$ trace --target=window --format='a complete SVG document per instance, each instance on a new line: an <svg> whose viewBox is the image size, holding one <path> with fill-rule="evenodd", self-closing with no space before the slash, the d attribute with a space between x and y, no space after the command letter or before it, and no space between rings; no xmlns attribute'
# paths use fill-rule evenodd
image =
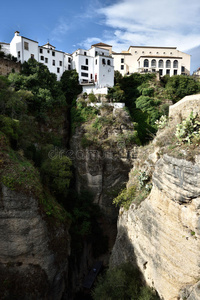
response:
<svg viewBox="0 0 200 300"><path fill-rule="evenodd" d="M40 53L42 54L43 53L43 49L40 48Z"/></svg>
<svg viewBox="0 0 200 300"><path fill-rule="evenodd" d="M55 52L53 50L52 52L52 56L55 56Z"/></svg>
<svg viewBox="0 0 200 300"><path fill-rule="evenodd" d="M45 58L45 63L48 63L48 58Z"/></svg>
<svg viewBox="0 0 200 300"><path fill-rule="evenodd" d="M150 50L149 54L153 53L151 52Z"/></svg>
<svg viewBox="0 0 200 300"><path fill-rule="evenodd" d="M96 58L95 63L97 66L97 60Z"/></svg>
<svg viewBox="0 0 200 300"><path fill-rule="evenodd" d="M81 69L82 70L88 70L88 66L83 66L82 64Z"/></svg>
<svg viewBox="0 0 200 300"><path fill-rule="evenodd" d="M86 77L88 77L88 73L85 73L81 72L81 76Z"/></svg>
<svg viewBox="0 0 200 300"><path fill-rule="evenodd" d="M102 60L102 64L105 65L106 63L104 57Z"/></svg>
<svg viewBox="0 0 200 300"><path fill-rule="evenodd" d="M71 70L71 65L68 65L68 70Z"/></svg>
<svg viewBox="0 0 200 300"><path fill-rule="evenodd" d="M165 52L162 53L165 54Z"/></svg>
<svg viewBox="0 0 200 300"><path fill-rule="evenodd" d="M29 43L28 42L24 42L24 48L25 50L29 50Z"/></svg>
<svg viewBox="0 0 200 300"><path fill-rule="evenodd" d="M121 65L121 70L124 70L124 65Z"/></svg>
<svg viewBox="0 0 200 300"><path fill-rule="evenodd" d="M170 69L167 69L166 72L167 75L170 75Z"/></svg>
<svg viewBox="0 0 200 300"><path fill-rule="evenodd" d="M146 59L144 61L144 67L149 67L149 61L150 60Z"/></svg>
<svg viewBox="0 0 200 300"><path fill-rule="evenodd" d="M53 66L55 66L55 60L53 60L52 63Z"/></svg>
<svg viewBox="0 0 200 300"><path fill-rule="evenodd" d="M121 63L124 63L124 59L122 57L121 59Z"/></svg>
<svg viewBox="0 0 200 300"><path fill-rule="evenodd" d="M40 59L43 60L44 60L44 56L41 56Z"/></svg>
<svg viewBox="0 0 200 300"><path fill-rule="evenodd" d="M49 49L48 51L47 49L47 53L50 53Z"/></svg>
<svg viewBox="0 0 200 300"><path fill-rule="evenodd" d="M85 62L86 65L88 65L88 59L86 59Z"/></svg>
<svg viewBox="0 0 200 300"><path fill-rule="evenodd" d="M59 61L59 65L62 66L62 61Z"/></svg>
<svg viewBox="0 0 200 300"><path fill-rule="evenodd" d="M178 68L178 60L174 60L173 64L173 68Z"/></svg>
<svg viewBox="0 0 200 300"><path fill-rule="evenodd" d="M166 68L171 68L171 62L172 61L168 60L166 62Z"/></svg>
<svg viewBox="0 0 200 300"><path fill-rule="evenodd" d="M177 75L177 70L174 70L174 75Z"/></svg>
<svg viewBox="0 0 200 300"><path fill-rule="evenodd" d="M162 76L163 74L163 70L161 69L159 69L159 75Z"/></svg>
<svg viewBox="0 0 200 300"><path fill-rule="evenodd" d="M156 54L159 54L159 52L156 52Z"/></svg>
<svg viewBox="0 0 200 300"><path fill-rule="evenodd" d="M99 55L98 54L97 50L96 52L95 50L95 56Z"/></svg>
<svg viewBox="0 0 200 300"><path fill-rule="evenodd" d="M97 82L97 74L95 74L95 82Z"/></svg>
<svg viewBox="0 0 200 300"><path fill-rule="evenodd" d="M57 68L57 73L60 73L60 68Z"/></svg>
<svg viewBox="0 0 200 300"><path fill-rule="evenodd" d="M142 51L142 55L143 54L146 52Z"/></svg>
<svg viewBox="0 0 200 300"><path fill-rule="evenodd" d="M137 54L137 51L135 51L135 54Z"/></svg>
<svg viewBox="0 0 200 300"><path fill-rule="evenodd" d="M163 60L159 60L158 65L159 68L163 68L164 65Z"/></svg>
<svg viewBox="0 0 200 300"><path fill-rule="evenodd" d="M18 51L18 58L20 58L20 51Z"/></svg>
<svg viewBox="0 0 200 300"><path fill-rule="evenodd" d="M171 55L174 53L170 52L170 56Z"/></svg>
<svg viewBox="0 0 200 300"><path fill-rule="evenodd" d="M185 67L183 65L181 68L181 73L184 73L185 71Z"/></svg>
<svg viewBox="0 0 200 300"><path fill-rule="evenodd" d="M31 54L31 59L34 59L34 54Z"/></svg>
<svg viewBox="0 0 200 300"><path fill-rule="evenodd" d="M107 60L107 65L110 65L110 60Z"/></svg>
<svg viewBox="0 0 200 300"><path fill-rule="evenodd" d="M71 63L71 59L72 58L68 57L68 63Z"/></svg>
<svg viewBox="0 0 200 300"><path fill-rule="evenodd" d="M156 67L156 60L154 58L151 62L151 67Z"/></svg>
<svg viewBox="0 0 200 300"><path fill-rule="evenodd" d="M85 57L87 54L87 52L84 52Z"/></svg>
<svg viewBox="0 0 200 300"><path fill-rule="evenodd" d="M93 74L90 74L90 78L92 81L93 77Z"/></svg>

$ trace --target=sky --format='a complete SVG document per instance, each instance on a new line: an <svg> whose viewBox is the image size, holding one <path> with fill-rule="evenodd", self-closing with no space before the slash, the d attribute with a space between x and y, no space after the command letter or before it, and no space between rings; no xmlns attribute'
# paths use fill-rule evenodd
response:
<svg viewBox="0 0 200 300"><path fill-rule="evenodd" d="M191 55L191 72L200 67L200 0L96 0L36 0L32 1L18 0L4 1L1 3L0 14L0 41L10 43L17 29L22 36L38 41L40 46L49 41L57 50L72 53L78 48L89 49L91 45L99 42L103 42L113 46L113 51L120 52L129 48L129 46L172 46Z"/></svg>

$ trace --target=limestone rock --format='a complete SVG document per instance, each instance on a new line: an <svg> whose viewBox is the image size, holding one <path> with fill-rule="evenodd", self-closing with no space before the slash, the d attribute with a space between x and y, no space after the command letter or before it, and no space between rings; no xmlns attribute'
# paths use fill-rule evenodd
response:
<svg viewBox="0 0 200 300"><path fill-rule="evenodd" d="M24 195L10 190L2 184L0 192L0 280L4 279L8 281L8 285L10 289L13 285L13 292L17 299L61 299L65 286L66 277L68 265L67 260L70 245L68 231L64 228L60 228L55 232L50 232L47 224L39 212L38 201L29 195ZM65 245L61 243L65 239ZM62 257L62 251L64 251L64 257ZM5 278L1 277L6 274ZM2 298L6 295L1 295ZM7 295L11 297L14 295Z"/></svg>
<svg viewBox="0 0 200 300"><path fill-rule="evenodd" d="M126 211L121 210L118 219L118 233L117 237L110 261L111 267L121 263L127 261L137 264L142 272L147 283L156 289L162 299L167 300L172 300L179 299L179 291L188 285L193 286L199 280L200 268L200 224L199 169L200 165L197 163L193 164L184 160L180 160L164 155L156 164L153 176L153 188L150 194L137 208L133 205ZM196 285L188 295L188 299L193 300L199 299L199 285Z"/></svg>

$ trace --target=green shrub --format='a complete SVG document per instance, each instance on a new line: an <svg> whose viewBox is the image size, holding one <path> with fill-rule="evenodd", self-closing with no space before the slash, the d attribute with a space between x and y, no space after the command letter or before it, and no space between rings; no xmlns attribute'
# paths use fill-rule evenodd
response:
<svg viewBox="0 0 200 300"><path fill-rule="evenodd" d="M113 204L117 206L123 207L127 210L132 202L133 202L136 195L136 186L132 186L129 188L124 188L117 197L113 200Z"/></svg>
<svg viewBox="0 0 200 300"><path fill-rule="evenodd" d="M181 142L190 144L194 138L196 139L200 139L200 123L197 113L194 117L193 112L193 110L188 117L179 124L177 124L176 128L176 132L175 134L176 136Z"/></svg>
<svg viewBox="0 0 200 300"><path fill-rule="evenodd" d="M92 292L92 296L94 300L155 300L159 299L155 294L150 288L146 287L142 281L142 276L139 270L130 263L124 263L117 267L107 270L104 276L99 276L98 280Z"/></svg>
<svg viewBox="0 0 200 300"><path fill-rule="evenodd" d="M97 102L97 98L96 97L93 93L90 93L88 96L88 101L89 103L93 103Z"/></svg>

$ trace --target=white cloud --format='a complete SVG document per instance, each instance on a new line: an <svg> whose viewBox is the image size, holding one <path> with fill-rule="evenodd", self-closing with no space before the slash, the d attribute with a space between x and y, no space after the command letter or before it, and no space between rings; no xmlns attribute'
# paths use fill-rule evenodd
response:
<svg viewBox="0 0 200 300"><path fill-rule="evenodd" d="M200 25L199 20L200 4L199 0L194 0L190 1L186 0L139 0L124 0L117 3L98 9L99 14L104 18L104 25L107 25L113 33L112 42L113 40L113 50L115 50L114 45L118 48L125 45L127 48L131 45L143 45L166 46L176 46L181 50L187 49L199 45L200 41ZM111 44L111 43L107 37L106 41ZM104 34L101 38L106 38Z"/></svg>
<svg viewBox="0 0 200 300"><path fill-rule="evenodd" d="M58 21L58 22L54 29L53 28L51 39L56 41L60 41L62 40L62 36L66 34L69 31L70 27L66 21L62 18Z"/></svg>

